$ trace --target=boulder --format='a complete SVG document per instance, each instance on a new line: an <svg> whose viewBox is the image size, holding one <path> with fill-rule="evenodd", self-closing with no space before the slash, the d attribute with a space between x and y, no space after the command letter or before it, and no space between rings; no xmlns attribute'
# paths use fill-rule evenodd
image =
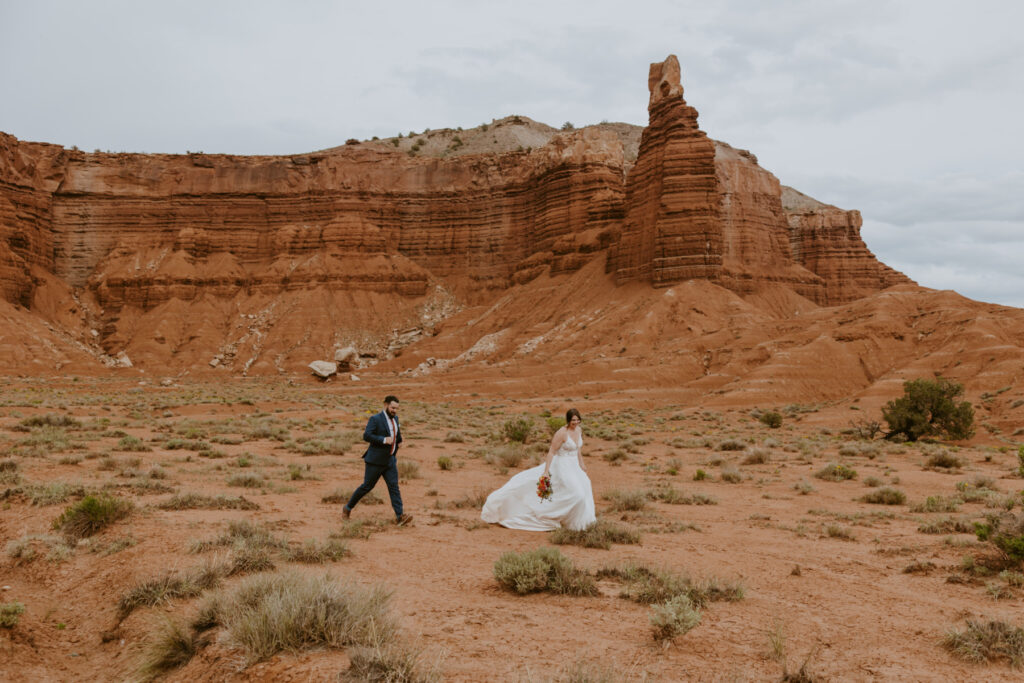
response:
<svg viewBox="0 0 1024 683"><path fill-rule="evenodd" d="M312 362L308 366L314 375L322 379L328 379L337 373L338 369L336 364L328 361L317 360Z"/></svg>

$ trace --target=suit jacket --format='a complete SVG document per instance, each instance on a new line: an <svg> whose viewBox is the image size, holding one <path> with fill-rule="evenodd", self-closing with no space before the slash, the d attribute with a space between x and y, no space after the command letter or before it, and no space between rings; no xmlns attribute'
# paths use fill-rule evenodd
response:
<svg viewBox="0 0 1024 683"><path fill-rule="evenodd" d="M392 456L390 444L385 444L383 440L391 435L386 414L382 411L370 417L363 435L363 440L370 444L363 458L367 463L382 466L388 466ZM397 449L403 441L397 415L394 419L396 432L396 438L395 455L397 455Z"/></svg>

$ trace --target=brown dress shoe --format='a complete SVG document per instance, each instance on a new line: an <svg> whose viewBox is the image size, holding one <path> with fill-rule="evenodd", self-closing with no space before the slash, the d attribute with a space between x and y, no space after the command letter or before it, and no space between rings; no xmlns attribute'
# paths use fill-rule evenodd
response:
<svg viewBox="0 0 1024 683"><path fill-rule="evenodd" d="M351 510L346 507L343 507L343 518L346 520L350 520Z"/></svg>
<svg viewBox="0 0 1024 683"><path fill-rule="evenodd" d="M398 526L404 526L408 525L412 523L413 519L412 515L408 514L403 514L395 520Z"/></svg>

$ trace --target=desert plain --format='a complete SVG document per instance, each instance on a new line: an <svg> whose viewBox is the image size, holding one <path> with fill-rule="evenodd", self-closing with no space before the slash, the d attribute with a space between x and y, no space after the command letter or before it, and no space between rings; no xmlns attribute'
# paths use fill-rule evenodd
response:
<svg viewBox="0 0 1024 683"><path fill-rule="evenodd" d="M1018 621L1022 590L1019 573L986 568L992 549L976 539L970 523L1023 503L1016 451L991 444L895 443L863 438L856 428L876 418L853 401L733 408L671 403L656 395L530 395L525 385L489 395L487 382L402 380L371 374L359 382L265 380L155 382L128 377L6 378L0 401L0 447L5 452L0 539L4 543L2 601L25 605L16 628L1 631L5 680L137 680L163 629L193 619L204 600L258 574L329 576L336 582L390 593L386 608L400 626L395 637L421 676L453 680L774 680L802 673L809 680L1014 680L1019 673L1005 662L970 664L944 650L943 637L969 620ZM608 548L585 548L544 533L509 530L479 521L482 498L516 471L540 461L557 418L568 405L584 413L585 455L601 521L621 534ZM163 673L167 680L339 680L348 674L351 648L313 645L259 656L224 628L218 628L188 661ZM340 504L361 479L362 428L385 392L403 399L402 493L414 524L395 527L383 485L344 522ZM721 594L702 605L699 625L679 637L660 641L652 635L652 606L636 601L612 570L630 565L687 577L697 586L719 585ZM495 581L495 564L504 553L554 547L595 580L595 595L518 594ZM105 493L132 504L128 515L93 534L73 540L52 527L64 510L84 496ZM189 594L177 595L169 585L219 563L234 568ZM507 424L531 424L524 442L510 439ZM769 409L783 416L774 429L757 417ZM850 478L827 476L840 463Z"/></svg>

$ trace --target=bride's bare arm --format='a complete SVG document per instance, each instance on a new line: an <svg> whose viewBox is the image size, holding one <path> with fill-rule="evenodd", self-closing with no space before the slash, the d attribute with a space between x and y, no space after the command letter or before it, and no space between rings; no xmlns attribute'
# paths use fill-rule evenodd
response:
<svg viewBox="0 0 1024 683"><path fill-rule="evenodd" d="M566 438L566 431L564 427L561 427L555 434L552 440L545 462L545 468L542 476L546 476L549 474L551 462L554 456L554 455L564 442Z"/></svg>
<svg viewBox="0 0 1024 683"><path fill-rule="evenodd" d="M579 449L577 450L577 454L578 462L580 467L585 473L586 467L583 460L582 451L582 431L580 434L581 443Z"/></svg>

